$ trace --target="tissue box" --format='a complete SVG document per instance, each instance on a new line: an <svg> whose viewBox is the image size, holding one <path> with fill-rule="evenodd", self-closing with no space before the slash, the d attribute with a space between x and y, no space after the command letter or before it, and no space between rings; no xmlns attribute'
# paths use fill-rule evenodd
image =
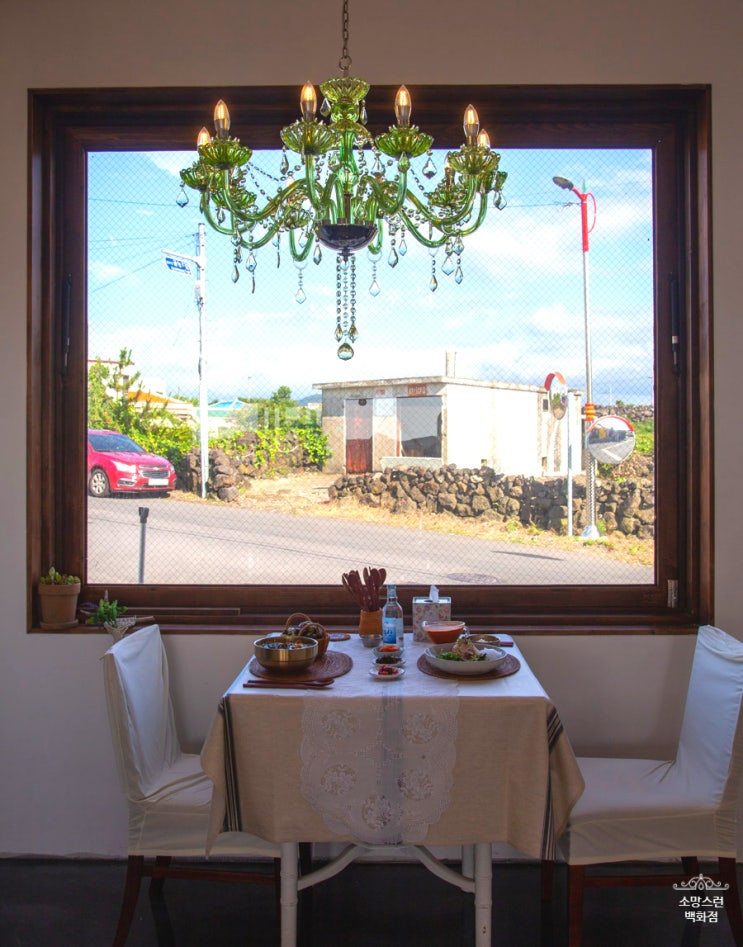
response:
<svg viewBox="0 0 743 947"><path fill-rule="evenodd" d="M436 603L429 598L419 597L414 597L412 604L412 625L414 641L429 641L422 627L422 621L447 621L451 619L451 598L442 596Z"/></svg>

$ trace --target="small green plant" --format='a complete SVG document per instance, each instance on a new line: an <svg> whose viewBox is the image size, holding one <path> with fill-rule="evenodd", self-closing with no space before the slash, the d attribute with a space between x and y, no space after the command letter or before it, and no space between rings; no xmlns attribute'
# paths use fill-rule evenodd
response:
<svg viewBox="0 0 743 947"><path fill-rule="evenodd" d="M61 573L52 565L47 573L40 577L40 583L46 585L72 585L80 583L80 578L73 575Z"/></svg>
<svg viewBox="0 0 743 947"><path fill-rule="evenodd" d="M104 598L99 601L95 614L88 618L86 623L90 625L100 625L113 624L128 610L126 606L119 606L118 600L110 601Z"/></svg>

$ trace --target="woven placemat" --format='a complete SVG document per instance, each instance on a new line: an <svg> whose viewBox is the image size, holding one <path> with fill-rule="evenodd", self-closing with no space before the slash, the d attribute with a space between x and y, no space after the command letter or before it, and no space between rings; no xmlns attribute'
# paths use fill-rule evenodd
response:
<svg viewBox="0 0 743 947"><path fill-rule="evenodd" d="M352 657L344 652L334 651L329 649L323 656L318 658L308 667L302 670L293 672L269 670L259 663L254 656L248 666L248 670L256 677L263 679L295 683L315 680L319 678L339 677L347 673L353 665Z"/></svg>
<svg viewBox="0 0 743 947"><path fill-rule="evenodd" d="M521 666L520 659L509 653L504 660L492 671L478 675L458 675L442 671L430 664L423 653L418 659L417 667L424 673L437 678L461 681L478 681L489 680L509 676L517 672Z"/></svg>

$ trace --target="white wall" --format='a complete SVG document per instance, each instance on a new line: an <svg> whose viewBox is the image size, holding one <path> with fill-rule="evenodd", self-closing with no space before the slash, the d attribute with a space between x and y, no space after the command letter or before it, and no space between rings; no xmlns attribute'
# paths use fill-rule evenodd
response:
<svg viewBox="0 0 743 947"><path fill-rule="evenodd" d="M340 1L252 3L241 0L211 0L207 27L202 5L190 0L180 2L89 0L27 0L4 4L0 40L0 82L3 225L0 231L0 266L2 273L0 376L6 379L0 423L0 481L3 485L0 568L0 852L61 854L83 852L110 854L124 852L124 816L107 735L99 658L109 641L99 636L57 637L25 634L25 496L24 487L26 316L26 96L28 88L96 86L301 84L310 76L316 83L334 72L340 51ZM743 530L743 507L738 498L742 448L738 428L740 362L743 357L743 323L739 303L739 265L743 191L739 185L741 122L743 6L738 0L565 0L559 5L522 0L464 0L446 12L426 0L381 0L365 5L352 0L350 49L354 70L373 83L713 83L714 274L716 430L716 567L718 623L743 638L743 584L739 580L738 538ZM554 698L578 750L667 753L677 734L680 696L685 688L692 641L667 637L620 639L558 637L527 640L524 650ZM246 659L246 644L241 639L184 637L167 641L185 739L197 743L208 727L217 696Z"/></svg>

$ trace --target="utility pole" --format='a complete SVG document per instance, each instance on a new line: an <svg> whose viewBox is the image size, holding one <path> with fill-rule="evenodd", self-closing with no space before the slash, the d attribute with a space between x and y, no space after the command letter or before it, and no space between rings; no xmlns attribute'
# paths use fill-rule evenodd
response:
<svg viewBox="0 0 743 947"><path fill-rule="evenodd" d="M201 476L201 496L205 499L209 470L207 373L205 304L205 279L206 263L205 240L205 223L201 221L198 225L198 255L194 257L176 252L164 250L166 264L172 270L190 274L190 270L185 264L175 265L175 261L185 261L193 263L197 268L197 278L194 286L194 290L199 320L199 413Z"/></svg>

